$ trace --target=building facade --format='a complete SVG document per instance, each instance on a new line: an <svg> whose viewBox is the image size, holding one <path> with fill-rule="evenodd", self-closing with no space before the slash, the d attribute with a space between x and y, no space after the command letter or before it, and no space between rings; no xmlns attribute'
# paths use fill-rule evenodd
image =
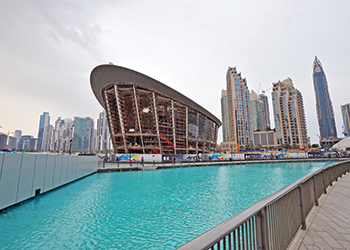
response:
<svg viewBox="0 0 350 250"><path fill-rule="evenodd" d="M122 67L109 64L97 66L91 73L90 80L92 89L97 99L106 112L111 139L115 153L162 153L175 154L204 153L215 152L216 146L218 129L221 123L216 117L199 105L175 90L141 73Z"/></svg>
<svg viewBox="0 0 350 250"><path fill-rule="evenodd" d="M274 130L270 130L268 131L259 131L253 132L253 143L255 146L260 145L265 148L276 148L277 146L276 133Z"/></svg>
<svg viewBox="0 0 350 250"><path fill-rule="evenodd" d="M295 88L291 79L287 77L287 79L273 83L273 88L272 95L274 116L276 133L277 145L287 144L291 145L297 145L302 149L308 147L309 140L307 136L307 132L305 114L303 100L301 92Z"/></svg>
<svg viewBox="0 0 350 250"><path fill-rule="evenodd" d="M0 149L5 149L7 145L8 135L0 132Z"/></svg>
<svg viewBox="0 0 350 250"><path fill-rule="evenodd" d="M16 149L17 145L17 138L12 136L9 136L8 141L8 146L7 146L9 150Z"/></svg>
<svg viewBox="0 0 350 250"><path fill-rule="evenodd" d="M251 118L250 99L250 95L246 79L241 77L241 73L237 73L236 67L229 67L227 73L226 77L227 83L227 93L228 121L229 141L234 143L234 152L238 152L243 149L245 145L252 144L252 123Z"/></svg>
<svg viewBox="0 0 350 250"><path fill-rule="evenodd" d="M54 130L52 138L52 150L59 151L69 151L69 149L70 143L73 137L73 122L71 118L62 119L59 116L55 123Z"/></svg>
<svg viewBox="0 0 350 250"><path fill-rule="evenodd" d="M99 118L97 119L96 136L96 145L95 150L99 151L103 151L111 149L111 142L110 135L108 127L108 121L107 116L105 111L99 113Z"/></svg>
<svg viewBox="0 0 350 250"><path fill-rule="evenodd" d="M47 143L48 127L50 123L50 117L48 112L42 112L44 113L40 116L38 133L37 146L37 150L39 151L43 151L45 150L45 146Z"/></svg>
<svg viewBox="0 0 350 250"><path fill-rule="evenodd" d="M15 148L17 149L18 147L18 143L19 139L22 135L22 131L20 130L15 130L14 133L14 138L16 138L16 144Z"/></svg>
<svg viewBox="0 0 350 250"><path fill-rule="evenodd" d="M343 134L346 136L350 136L350 103L343 105L341 105L341 110L343 121Z"/></svg>
<svg viewBox="0 0 350 250"><path fill-rule="evenodd" d="M329 92L328 87L326 76L321 63L319 59L315 56L313 64L313 83L315 92L316 106L319 129L321 138L325 138L330 137L337 138L337 132L335 122L335 117L332 103Z"/></svg>
<svg viewBox="0 0 350 250"><path fill-rule="evenodd" d="M17 150L18 149L26 150L27 149L32 149L34 150L37 145L36 144L37 140L30 135L22 135L19 139L18 146Z"/></svg>
<svg viewBox="0 0 350 250"><path fill-rule="evenodd" d="M78 117L74 117L74 129L72 142L71 149L77 151L94 151L93 135L94 131L94 122L92 118L88 117L84 118Z"/></svg>
<svg viewBox="0 0 350 250"><path fill-rule="evenodd" d="M259 98L262 102L262 108L261 112L262 122L262 130L267 130L271 129L270 117L269 110L268 97L264 94L259 94Z"/></svg>
<svg viewBox="0 0 350 250"><path fill-rule="evenodd" d="M221 99L221 103L222 121L223 141L224 142L228 142L229 140L229 134L228 117L228 111L227 98L227 94L226 90L222 90Z"/></svg>
<svg viewBox="0 0 350 250"><path fill-rule="evenodd" d="M252 131L261 131L265 129L267 128L263 128L262 119L263 103L260 99L257 93L256 94L254 90L251 90L250 95L250 101L251 113L252 127Z"/></svg>

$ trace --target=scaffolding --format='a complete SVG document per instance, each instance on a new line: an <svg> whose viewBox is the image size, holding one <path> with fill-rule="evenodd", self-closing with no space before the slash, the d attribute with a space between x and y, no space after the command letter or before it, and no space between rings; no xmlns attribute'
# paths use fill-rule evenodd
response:
<svg viewBox="0 0 350 250"><path fill-rule="evenodd" d="M218 126L215 122L211 120L197 111L173 99L155 91L133 83L121 82L105 86L102 91L106 109L111 137L115 153L155 153L170 154L207 153L215 151ZM193 129L191 136L190 134L189 125ZM191 117L191 122L189 123L189 117Z"/></svg>

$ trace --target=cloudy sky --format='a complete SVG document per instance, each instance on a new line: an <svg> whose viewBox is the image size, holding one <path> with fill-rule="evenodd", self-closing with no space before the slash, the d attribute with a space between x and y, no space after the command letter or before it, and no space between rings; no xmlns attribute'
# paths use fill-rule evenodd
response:
<svg viewBox="0 0 350 250"><path fill-rule="evenodd" d="M93 95L89 81L90 73L95 66L109 62L138 71L160 81L186 95L221 119L220 102L221 90L226 87L226 72L229 66L235 66L247 80L249 88L257 91L261 82L261 90L270 88L273 82L290 77L304 96L308 133L313 143L318 143L318 128L312 79L312 64L316 54L321 60L328 80L330 93L335 110L338 135L342 132L342 118L339 106L350 102L350 92L348 72L350 63L349 41L350 37L350 1L332 0L289 1L277 0L256 1L252 0L239 1L227 0L212 1L118 0L99 1L49 0L0 0L0 55L0 92L1 96L0 119L0 132L7 133L19 129L25 134L37 136L39 117L45 110L50 113L52 125L58 117L66 118L90 116L96 119L102 108ZM271 103L271 91L267 91L268 98ZM223 139L220 132L219 143Z"/></svg>

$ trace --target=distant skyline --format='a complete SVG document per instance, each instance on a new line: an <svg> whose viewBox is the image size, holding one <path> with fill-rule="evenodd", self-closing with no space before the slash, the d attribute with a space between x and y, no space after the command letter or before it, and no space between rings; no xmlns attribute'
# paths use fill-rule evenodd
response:
<svg viewBox="0 0 350 250"><path fill-rule="evenodd" d="M220 98L222 89L226 88L226 72L229 67L235 67L247 81L248 88L257 92L260 84L263 90L270 88L272 83L291 77L295 87L301 91L304 101L308 134L312 143L318 143L318 125L312 75L313 60L316 55L321 61L326 72L330 95L333 105L338 136L342 138L343 124L340 106L350 102L347 68L350 63L350 50L348 44L350 33L349 1L295 1L218 1L181 1L172 2L156 0L122 1L50 1L0 0L1 5L0 40L0 72L1 76L0 87L1 98L0 119L0 132L5 133L21 129L24 135L34 135L37 139L40 115L49 111L52 125L58 118L91 117L96 121L102 109L91 91L89 76L93 68L101 64L113 63L145 74L177 90L208 110L221 120ZM271 109L271 90L266 92ZM276 126L270 111L271 127ZM217 141L222 142L221 128Z"/></svg>

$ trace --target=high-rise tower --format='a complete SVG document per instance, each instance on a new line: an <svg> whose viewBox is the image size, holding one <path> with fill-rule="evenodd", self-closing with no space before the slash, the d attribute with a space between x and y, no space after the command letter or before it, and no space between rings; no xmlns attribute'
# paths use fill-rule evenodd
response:
<svg viewBox="0 0 350 250"><path fill-rule="evenodd" d="M350 103L343 105L341 105L341 109L343 120L344 127L343 132L345 136L350 136Z"/></svg>
<svg viewBox="0 0 350 250"><path fill-rule="evenodd" d="M260 99L257 93L254 92L254 90L251 90L250 97L251 116L252 124L252 130L253 132L257 131L261 131L266 129L265 127L263 130L262 121L262 115L263 103Z"/></svg>
<svg viewBox="0 0 350 250"><path fill-rule="evenodd" d="M105 111L103 111L99 113L99 117L97 120L96 139L96 145L95 149L99 151L103 150L107 150L111 149L110 141L111 143L110 135L108 127L108 119Z"/></svg>
<svg viewBox="0 0 350 250"><path fill-rule="evenodd" d="M259 97L263 104L262 105L262 111L261 109L262 115L262 130L271 129L270 118L269 112L268 97L263 93L264 94L259 94Z"/></svg>
<svg viewBox="0 0 350 250"><path fill-rule="evenodd" d="M222 122L223 138L223 142L228 142L229 140L229 134L228 117L228 113L227 96L227 92L226 90L222 90L221 101Z"/></svg>
<svg viewBox="0 0 350 250"><path fill-rule="evenodd" d="M241 145L245 146L252 143L252 128L250 105L250 95L246 79L241 77L241 73L237 73L236 67L229 67L227 73L227 97L228 119L229 141L234 143L234 147L233 151L239 151Z"/></svg>
<svg viewBox="0 0 350 250"><path fill-rule="evenodd" d="M38 133L37 148L38 152L39 151L45 150L45 147L47 139L47 130L50 123L50 117L48 112L43 112L43 113L40 117Z"/></svg>
<svg viewBox="0 0 350 250"><path fill-rule="evenodd" d="M319 59L318 59L316 55L313 64L313 81L315 93L316 101L317 116L319 125L320 135L322 138L333 137L337 138L337 133L335 123L335 119L334 114L333 107L329 93L327 79L321 63Z"/></svg>
<svg viewBox="0 0 350 250"><path fill-rule="evenodd" d="M93 119L89 117L83 118L78 117L74 117L74 132L72 142L72 150L83 151L90 151L94 149L93 136L94 127L94 123Z"/></svg>
<svg viewBox="0 0 350 250"><path fill-rule="evenodd" d="M305 148L308 147L308 139L307 134L305 114L303 100L301 92L295 88L291 79L288 78L282 81L284 82L279 81L273 84L273 89L272 96L274 116L276 132L277 142L278 145L285 144L293 145L293 144L297 145L301 148Z"/></svg>

